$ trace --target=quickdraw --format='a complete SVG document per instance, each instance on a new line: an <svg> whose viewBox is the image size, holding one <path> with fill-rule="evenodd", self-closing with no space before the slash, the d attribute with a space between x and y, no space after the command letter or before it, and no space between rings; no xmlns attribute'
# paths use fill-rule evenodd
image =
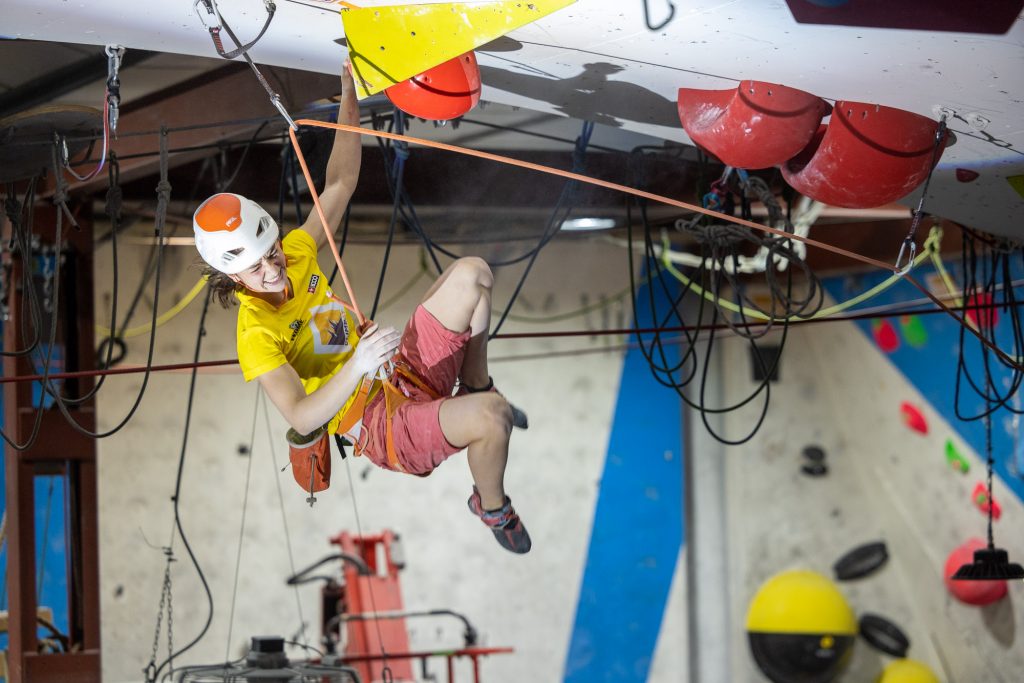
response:
<svg viewBox="0 0 1024 683"><path fill-rule="evenodd" d="M276 6L273 0L264 0L267 16L264 24L256 37L251 41L243 45L220 14L216 4L215 0L196 0L194 8L202 23L208 30L217 52L221 57L229 60L247 53L262 37L269 27L276 11ZM237 49L225 51L221 35L223 29L235 44ZM201 4L206 11L207 19L198 9ZM211 23L207 23L208 18L212 19Z"/></svg>

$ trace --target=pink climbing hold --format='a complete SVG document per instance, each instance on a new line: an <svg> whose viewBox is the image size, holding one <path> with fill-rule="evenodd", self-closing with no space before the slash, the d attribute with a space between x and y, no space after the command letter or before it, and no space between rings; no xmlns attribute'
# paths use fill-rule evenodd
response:
<svg viewBox="0 0 1024 683"><path fill-rule="evenodd" d="M928 425L922 413L913 405L908 402L903 402L900 407L901 414L904 422L908 427L924 435L928 434Z"/></svg>
<svg viewBox="0 0 1024 683"><path fill-rule="evenodd" d="M952 580L952 576L962 565L972 563L974 559L974 551L985 548L985 542L978 538L971 538L963 544L954 549L949 555L944 566L944 581L947 589L955 598L964 603L976 606L984 606L997 602L1008 594L1007 580Z"/></svg>
<svg viewBox="0 0 1024 683"><path fill-rule="evenodd" d="M974 294L969 297L966 306L966 310L965 314L967 319L978 328L983 330L994 328L998 323L998 311L994 305L994 300L992 294L988 292L984 292L980 294Z"/></svg>
<svg viewBox="0 0 1024 683"><path fill-rule="evenodd" d="M889 320L885 319L872 319L872 333L875 342L882 351L886 353L892 353L899 349L900 343L899 335L895 328Z"/></svg>

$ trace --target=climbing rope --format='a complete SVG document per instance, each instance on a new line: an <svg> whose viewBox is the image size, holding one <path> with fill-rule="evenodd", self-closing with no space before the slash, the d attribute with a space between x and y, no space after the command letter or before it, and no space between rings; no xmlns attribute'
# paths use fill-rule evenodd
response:
<svg viewBox="0 0 1024 683"><path fill-rule="evenodd" d="M91 438L105 438L114 434L121 430L135 414L146 391L151 372L155 343L155 321L159 300L163 237L168 203L170 198L171 186L168 180L169 162L167 147L167 137L164 133L160 138L160 179L156 186L157 198L157 208L154 226L157 243L156 278L153 296L153 324L150 330L150 339L145 372L141 386L133 404L125 417L114 427L106 431L94 432L84 427L69 413L68 404L73 402L63 397L59 388L55 387L48 377L43 382L47 392L54 398L54 402L71 427L80 433ZM54 201L68 211L64 202L66 198L66 185L59 176ZM58 229L60 224L58 212Z"/></svg>

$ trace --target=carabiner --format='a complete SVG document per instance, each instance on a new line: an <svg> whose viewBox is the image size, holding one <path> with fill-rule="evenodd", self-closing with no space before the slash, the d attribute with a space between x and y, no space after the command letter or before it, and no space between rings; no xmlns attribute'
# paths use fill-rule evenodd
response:
<svg viewBox="0 0 1024 683"><path fill-rule="evenodd" d="M222 23L218 14L215 10L210 0L195 0L194 5L194 9L202 24L206 28L211 32L215 30L219 31L222 27ZM199 5L202 4L205 9L207 14L215 18L217 22L215 26L208 24L202 13L198 11Z"/></svg>
<svg viewBox="0 0 1024 683"><path fill-rule="evenodd" d="M902 277L908 273L913 268L916 255L916 244L912 237L908 236L903 242L900 249L895 266L897 276ZM906 266L900 267L907 248L909 244L909 259Z"/></svg>

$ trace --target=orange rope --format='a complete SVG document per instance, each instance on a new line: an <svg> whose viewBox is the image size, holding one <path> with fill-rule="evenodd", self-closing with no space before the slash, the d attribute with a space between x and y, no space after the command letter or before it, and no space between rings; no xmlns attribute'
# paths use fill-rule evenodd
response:
<svg viewBox="0 0 1024 683"><path fill-rule="evenodd" d="M819 241L668 197L573 172L545 166L504 156L430 140L343 124L306 119L295 120L296 125L324 128L401 141L418 145L457 153L553 175L605 188L694 212L809 245L894 273L900 272L896 266ZM965 322L964 318L958 315L909 274L903 277L947 314L974 334L982 344L991 350L1006 363L1018 370L1024 370L1024 364L1008 355ZM319 197L314 187L296 138L295 129L290 129L289 133L312 195L354 309L361 323L364 319L356 304L355 299L319 202Z"/></svg>
<svg viewBox="0 0 1024 683"><path fill-rule="evenodd" d="M319 194L316 189L296 136L295 129L290 127L289 133L293 147L310 191L324 231L326 235L349 298L351 307L357 318L360 330L365 326L366 320L359 307L353 290L340 256L330 228L321 204ZM341 129L349 127L338 124Z"/></svg>

